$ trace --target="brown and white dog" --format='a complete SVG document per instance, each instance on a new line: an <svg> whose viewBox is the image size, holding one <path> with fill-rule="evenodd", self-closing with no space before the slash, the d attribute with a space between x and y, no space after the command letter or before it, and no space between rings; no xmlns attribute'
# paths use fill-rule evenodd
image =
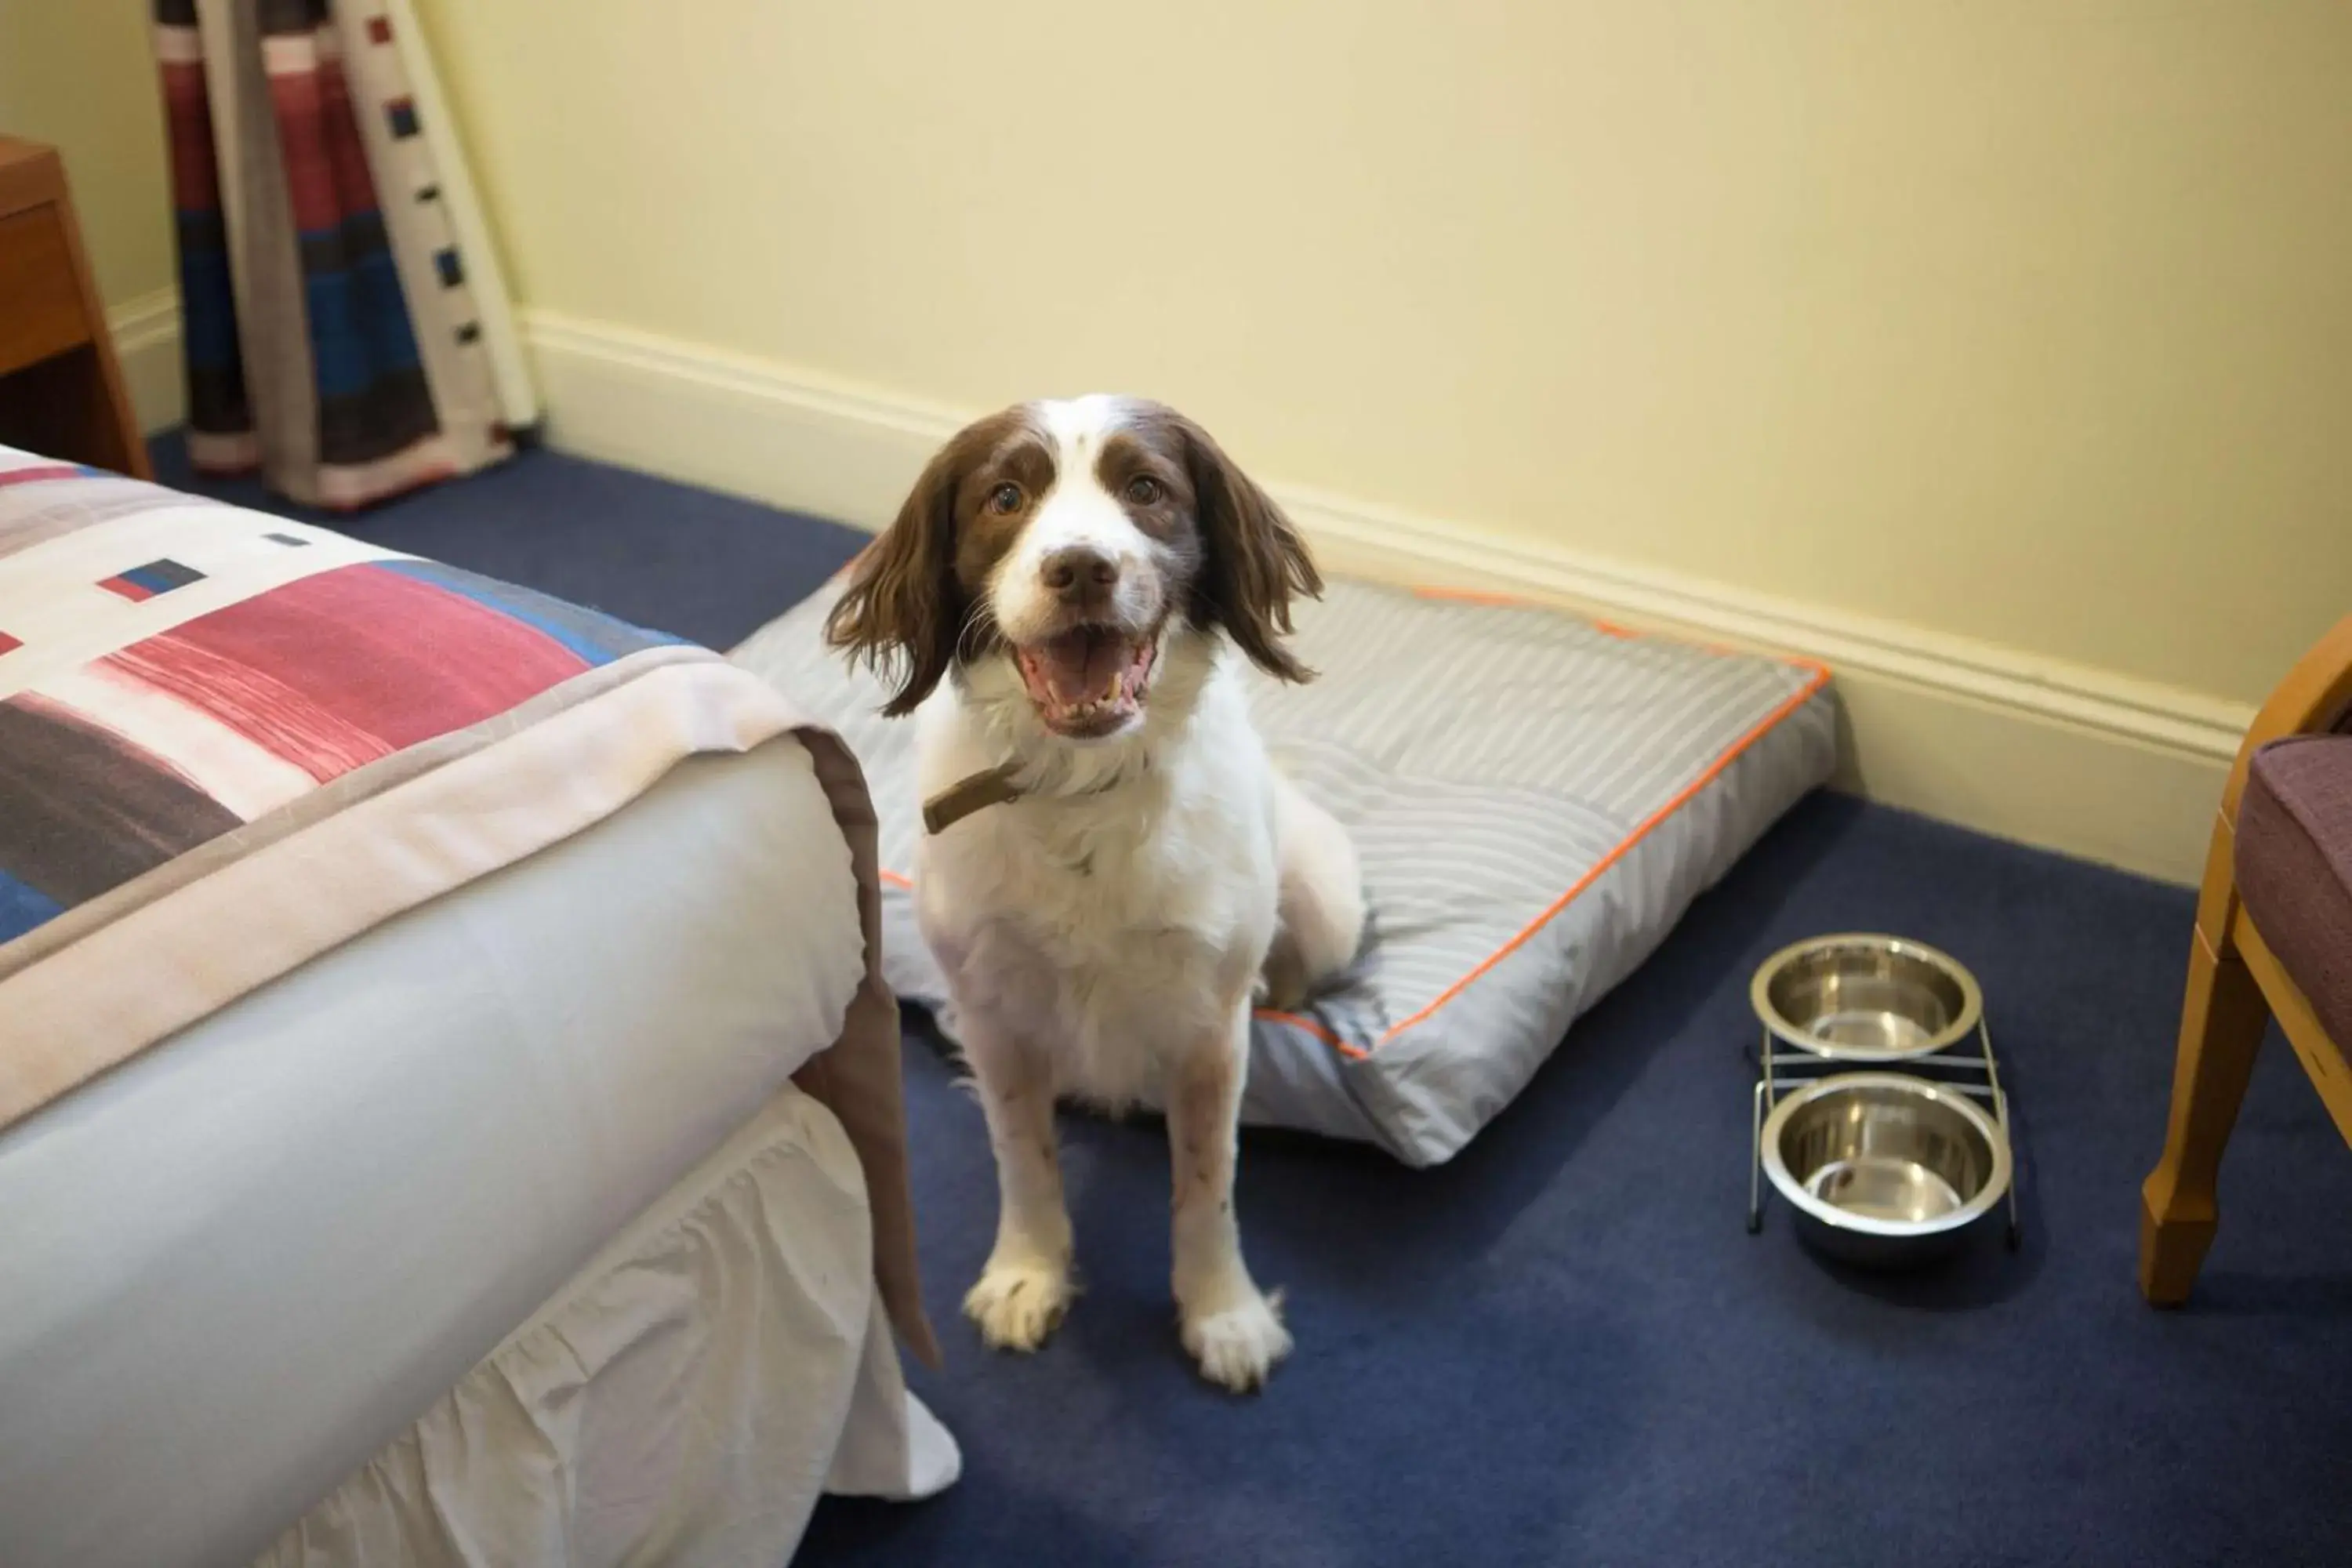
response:
<svg viewBox="0 0 2352 1568"><path fill-rule="evenodd" d="M920 782L929 824L914 879L921 929L945 973L992 1137L1002 1199L995 1247L964 1306L991 1346L1028 1352L1042 1343L1072 1300L1072 1237L1057 1163L1054 1107L1066 1095L1117 1108L1152 1097L1165 1107L1173 1167L1173 1287L1183 1342L1208 1379L1238 1392L1258 1386L1292 1344L1275 1298L1261 1293L1244 1262L1233 1202L1237 1126L1254 997L1288 1006L1351 961L1366 918L1355 854L1343 830L1276 773L1248 715L1239 658L1293 682L1310 677L1286 647L1292 597L1322 586L1302 540L1273 503L1192 422L1158 404L1100 396L1014 406L963 429L930 461L892 526L859 560L827 626L831 642L898 679L887 713L918 715Z"/></svg>

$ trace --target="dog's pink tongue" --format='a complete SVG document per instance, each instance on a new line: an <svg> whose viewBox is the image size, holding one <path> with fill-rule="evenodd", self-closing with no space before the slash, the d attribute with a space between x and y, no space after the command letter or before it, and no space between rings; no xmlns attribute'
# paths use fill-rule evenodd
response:
<svg viewBox="0 0 2352 1568"><path fill-rule="evenodd" d="M1073 632L1055 638L1044 648L1042 662L1055 700L1066 706L1085 703L1103 695L1114 673L1127 662L1128 653L1124 639L1113 636L1086 632Z"/></svg>

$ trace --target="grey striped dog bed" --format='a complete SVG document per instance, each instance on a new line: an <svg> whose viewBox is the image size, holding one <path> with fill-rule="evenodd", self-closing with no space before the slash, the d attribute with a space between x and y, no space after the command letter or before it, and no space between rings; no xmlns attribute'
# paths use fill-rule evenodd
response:
<svg viewBox="0 0 2352 1568"><path fill-rule="evenodd" d="M1252 694L1258 723L1280 767L1348 826L1360 850L1373 914L1373 937L1349 983L1297 1015L1258 1016L1244 1120L1374 1142L1414 1166L1446 1161L1518 1092L1581 1014L1654 951L1694 899L1724 873L1775 818L1831 773L1835 724L1824 670L1637 636L1545 609L1341 583L1300 612L1297 647L1320 678L1298 688L1259 678ZM886 892L886 973L899 995L944 1010L944 984L919 934L904 875L920 828L908 725L878 718L883 689L825 651L820 635L830 588L752 636L733 655L837 727L865 763L878 811Z"/></svg>

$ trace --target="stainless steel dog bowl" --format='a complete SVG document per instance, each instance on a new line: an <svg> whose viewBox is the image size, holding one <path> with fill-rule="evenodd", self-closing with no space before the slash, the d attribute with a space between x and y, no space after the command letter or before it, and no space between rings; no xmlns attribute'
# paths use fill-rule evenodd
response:
<svg viewBox="0 0 2352 1568"><path fill-rule="evenodd" d="M1898 1072L1834 1074L1793 1089L1778 1102L1763 1127L1762 1157L1766 1175L1795 1210L1800 1235L1829 1255L1870 1267L1899 1267L1926 1261L1958 1245L1969 1227L2000 1205L2011 1184L2011 1155L2003 1131L1969 1096L1951 1087Z"/></svg>
<svg viewBox="0 0 2352 1568"><path fill-rule="evenodd" d="M1859 1062L1894 1062L1937 1053L1965 1039L1979 1026L1982 1000L1977 982L1966 968L1947 954L1918 942L1887 935L1854 933L1813 938L1781 950L1759 967L1750 984L1754 1011L1775 1038L1799 1049L1832 1059Z"/></svg>

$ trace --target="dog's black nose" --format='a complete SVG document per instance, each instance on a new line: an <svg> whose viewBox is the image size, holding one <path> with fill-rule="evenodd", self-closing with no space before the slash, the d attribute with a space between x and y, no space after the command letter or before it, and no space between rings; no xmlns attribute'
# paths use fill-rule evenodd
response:
<svg viewBox="0 0 2352 1568"><path fill-rule="evenodd" d="M1118 566L1110 557L1093 546L1078 545L1060 549L1046 558L1041 570L1045 585L1066 602L1079 602L1104 597L1118 580Z"/></svg>

